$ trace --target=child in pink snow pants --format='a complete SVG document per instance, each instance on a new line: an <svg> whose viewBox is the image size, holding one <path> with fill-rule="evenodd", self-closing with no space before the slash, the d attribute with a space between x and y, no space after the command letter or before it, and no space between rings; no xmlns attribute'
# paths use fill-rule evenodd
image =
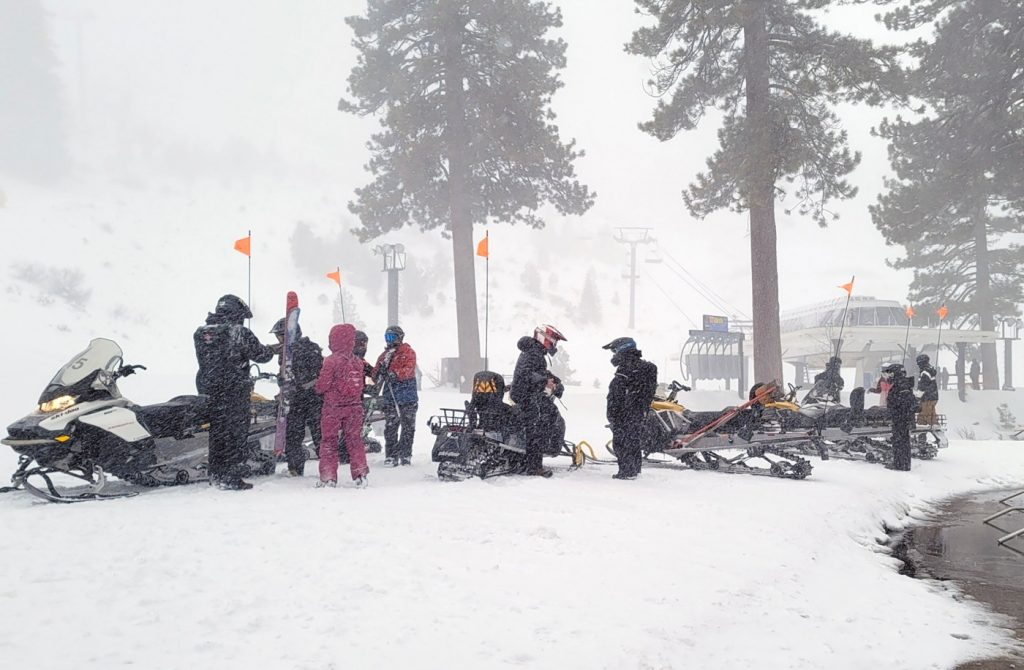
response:
<svg viewBox="0 0 1024 670"><path fill-rule="evenodd" d="M365 381L363 361L353 354L356 330L351 324L340 324L332 327L329 337L330 354L325 360L315 387L316 392L323 396L323 405L321 415L321 438L319 468L320 482L327 484L336 484L338 467L338 432L343 430L349 458L352 480L364 485L368 469L362 436L363 414L362 395Z"/></svg>

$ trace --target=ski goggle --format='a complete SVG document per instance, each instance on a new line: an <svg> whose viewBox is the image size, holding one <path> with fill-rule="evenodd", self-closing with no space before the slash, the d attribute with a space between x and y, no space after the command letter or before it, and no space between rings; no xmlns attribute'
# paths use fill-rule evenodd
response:
<svg viewBox="0 0 1024 670"><path fill-rule="evenodd" d="M399 337L397 333L391 332L386 332L384 336L385 342L389 345L394 343L398 341Z"/></svg>

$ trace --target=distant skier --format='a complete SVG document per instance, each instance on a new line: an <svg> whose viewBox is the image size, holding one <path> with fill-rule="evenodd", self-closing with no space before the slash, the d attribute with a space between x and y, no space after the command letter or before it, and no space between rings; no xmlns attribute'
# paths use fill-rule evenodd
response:
<svg viewBox="0 0 1024 670"><path fill-rule="evenodd" d="M210 425L208 455L208 470L211 483L223 489L236 490L252 489L252 485L242 479L248 474L245 464L248 427L250 419L252 383L249 374L250 361L265 363L272 359L277 348L263 345L243 323L252 314L245 302L236 296L228 294L220 298L213 313L208 314L205 324L196 330L193 338L199 369L196 378L197 392L209 396Z"/></svg>
<svg viewBox="0 0 1024 670"><path fill-rule="evenodd" d="M973 390L980 390L981 386L980 387L981 365L977 358L973 358L971 362L969 375L971 380L971 385Z"/></svg>
<svg viewBox="0 0 1024 670"><path fill-rule="evenodd" d="M541 325L535 328L533 337L527 336L520 338L517 345L521 353L516 363L509 397L518 406L526 437L526 453L524 475L551 477L551 471L543 466L543 454L549 448L554 435L558 433L559 412L552 399L560 397L565 389L559 379L547 369L546 355L553 356L557 351L557 342L567 340L558 329L548 325Z"/></svg>
<svg viewBox="0 0 1024 670"><path fill-rule="evenodd" d="M390 467L410 465L415 431L416 416L418 409L418 394L415 377L416 355L412 347L404 342L404 330L396 325L388 327L384 335L386 347L379 357L372 371L372 377L379 390L379 402L385 416L385 465Z"/></svg>
<svg viewBox="0 0 1024 670"><path fill-rule="evenodd" d="M321 436L320 424L322 400L313 387L320 373L323 362L322 349L318 344L303 336L299 328L298 339L292 344L292 371L295 381L296 389L290 401L287 417L286 446L285 450L289 475L294 476L302 476L307 455L303 445L306 430L308 426L316 451L320 450ZM280 318L270 332L277 337L279 343L283 346L286 323L286 318Z"/></svg>
<svg viewBox="0 0 1024 670"><path fill-rule="evenodd" d="M938 392L937 374L935 368L931 366L929 356L922 354L916 357L916 361L919 371L917 387L921 394L920 401L921 409L917 419L917 423L930 426L935 424L938 420L935 408L939 397Z"/></svg>
<svg viewBox="0 0 1024 670"><path fill-rule="evenodd" d="M643 433L644 421L647 415L657 387L657 366L642 359L642 353L632 338L620 337L601 347L614 353L611 363L616 366L615 376L610 383L607 398L606 417L612 429L614 450L618 463L618 471L612 478L623 480L633 480L640 474L642 462Z"/></svg>
<svg viewBox="0 0 1024 670"><path fill-rule="evenodd" d="M840 399L840 393L844 387L844 381L841 375L842 360L834 355L829 359L823 372L817 374L814 378L814 384L812 391L816 397L822 400L828 400L839 403Z"/></svg>
<svg viewBox="0 0 1024 670"><path fill-rule="evenodd" d="M319 376L315 384L315 391L323 396L321 426L322 438L320 451L318 487L335 487L337 483L339 433L343 431L345 444L349 459L351 477L360 489L368 484L368 469L362 435L364 414L362 399L365 380L362 361L353 354L356 330L351 324L339 324L332 327L329 336L330 355L325 359Z"/></svg>
<svg viewBox="0 0 1024 670"><path fill-rule="evenodd" d="M948 370L946 367L942 367L940 373L940 384L941 390L946 391L948 390L950 375Z"/></svg>
<svg viewBox="0 0 1024 670"><path fill-rule="evenodd" d="M910 432L914 425L918 403L913 391L913 380L908 377L902 364L894 363L884 368L883 373L892 383L887 399L892 429L891 441L893 449L893 462L890 469L907 471L911 470L911 455Z"/></svg>

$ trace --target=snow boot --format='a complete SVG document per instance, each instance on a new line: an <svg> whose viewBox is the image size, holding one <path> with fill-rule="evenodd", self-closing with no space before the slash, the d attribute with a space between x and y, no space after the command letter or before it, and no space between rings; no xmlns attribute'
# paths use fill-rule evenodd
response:
<svg viewBox="0 0 1024 670"><path fill-rule="evenodd" d="M366 474L355 479L354 482L356 488L363 489L368 487L368 477Z"/></svg>
<svg viewBox="0 0 1024 670"><path fill-rule="evenodd" d="M400 459L393 457L386 457L383 463L385 467L396 467L400 465Z"/></svg>
<svg viewBox="0 0 1024 670"><path fill-rule="evenodd" d="M403 466L407 466L411 465L411 458L404 457L398 460L400 460L400 465Z"/></svg>
<svg viewBox="0 0 1024 670"><path fill-rule="evenodd" d="M618 480L628 480L632 481L637 479L637 475L630 475L621 473L617 473L613 475L612 474L612 478Z"/></svg>
<svg viewBox="0 0 1024 670"><path fill-rule="evenodd" d="M252 484L240 479L228 479L210 480L218 489L225 490L249 490L253 488Z"/></svg>
<svg viewBox="0 0 1024 670"><path fill-rule="evenodd" d="M525 472L529 476L538 476L546 478L550 478L553 474L551 470L544 467L542 467L535 470Z"/></svg>
<svg viewBox="0 0 1024 670"><path fill-rule="evenodd" d="M335 488L337 485L336 480L318 480L315 485L315 488L326 488L324 487Z"/></svg>

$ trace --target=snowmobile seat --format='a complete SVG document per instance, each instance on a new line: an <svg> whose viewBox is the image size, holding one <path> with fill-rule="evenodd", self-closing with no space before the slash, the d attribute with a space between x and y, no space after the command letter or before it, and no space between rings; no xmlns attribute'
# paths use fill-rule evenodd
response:
<svg viewBox="0 0 1024 670"><path fill-rule="evenodd" d="M472 429L479 429L489 432L499 432L503 434L510 434L515 432L518 424L516 409L503 401L506 390L504 379L500 374L487 371L477 372L474 378L473 392L470 400L467 404L467 413L469 417L469 424Z"/></svg>
<svg viewBox="0 0 1024 670"><path fill-rule="evenodd" d="M199 426L207 421L207 396L185 395L175 397L163 403L137 407L136 414L143 426L155 437L183 437Z"/></svg>

